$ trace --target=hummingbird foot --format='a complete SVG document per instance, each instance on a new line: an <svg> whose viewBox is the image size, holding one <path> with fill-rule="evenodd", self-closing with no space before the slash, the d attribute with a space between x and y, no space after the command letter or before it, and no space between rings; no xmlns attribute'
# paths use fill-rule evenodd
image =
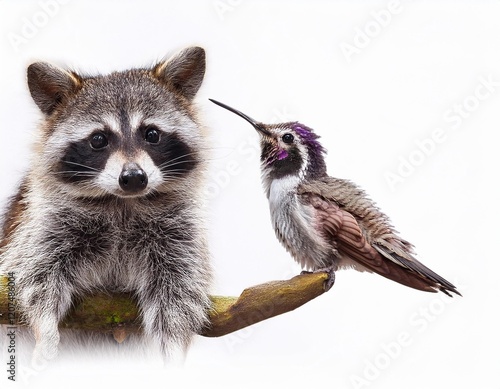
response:
<svg viewBox="0 0 500 389"><path fill-rule="evenodd" d="M324 286L325 292L327 292L331 289L335 282L335 275L336 265L332 266L316 269L313 271L303 271L299 274L323 273L327 273L328 275L328 279L324 282Z"/></svg>

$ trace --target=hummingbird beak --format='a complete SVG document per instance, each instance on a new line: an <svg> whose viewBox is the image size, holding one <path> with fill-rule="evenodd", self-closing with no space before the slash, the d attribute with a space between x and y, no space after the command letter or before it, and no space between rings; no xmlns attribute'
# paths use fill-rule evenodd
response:
<svg viewBox="0 0 500 389"><path fill-rule="evenodd" d="M247 115L227 105L217 101L213 99L208 99L215 104L220 106L232 112L241 117L247 121L260 133L269 137L272 137L272 135L269 131L265 129L264 125L261 123L256 121Z"/></svg>

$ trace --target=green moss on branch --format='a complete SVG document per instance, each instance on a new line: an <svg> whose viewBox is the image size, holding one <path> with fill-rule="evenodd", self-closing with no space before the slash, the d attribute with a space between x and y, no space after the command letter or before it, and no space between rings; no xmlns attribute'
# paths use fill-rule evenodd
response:
<svg viewBox="0 0 500 389"><path fill-rule="evenodd" d="M211 296L212 306L210 313L210 326L202 331L201 336L216 337L225 335L261 321L293 310L324 293L324 284L328 277L327 273L315 273L313 274L304 274L294 277L289 280L273 281L245 289L239 297ZM139 311L135 302L130 294L96 294L85 298L78 302L61 323L59 328L82 329L92 331L112 333L119 342L123 341L127 333L140 331L140 322ZM0 324L11 324L8 313L10 308L14 307L15 299L9 300L9 291L15 293L15 283L9 286L8 278L0 275Z"/></svg>

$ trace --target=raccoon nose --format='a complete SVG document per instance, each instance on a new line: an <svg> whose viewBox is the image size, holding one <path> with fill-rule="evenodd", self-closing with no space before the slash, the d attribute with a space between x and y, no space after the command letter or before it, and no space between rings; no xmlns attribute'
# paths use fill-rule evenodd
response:
<svg viewBox="0 0 500 389"><path fill-rule="evenodd" d="M119 184L122 189L126 192L131 193L137 193L143 190L147 187L148 182L148 178L146 173L136 164L130 164L125 166L121 173L119 177Z"/></svg>

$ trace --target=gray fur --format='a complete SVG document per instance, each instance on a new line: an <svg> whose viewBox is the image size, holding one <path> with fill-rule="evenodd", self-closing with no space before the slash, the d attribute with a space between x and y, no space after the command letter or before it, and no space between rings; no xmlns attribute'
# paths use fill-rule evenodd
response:
<svg viewBox="0 0 500 389"><path fill-rule="evenodd" d="M135 293L141 312L145 333L156 340L166 356L186 350L194 334L208 323L209 291L212 275L200 206L200 198L204 173L204 131L197 118L192 100L203 80L205 61L203 48L192 47L150 69L135 69L103 76L86 77L42 63L30 65L28 72L28 82L33 99L45 116L35 148L32 165L6 213L0 250L0 274L14 272L19 302L25 319L34 332L36 343L34 358L51 359L56 355L59 339L58 324L68 311L75 298L98 291L127 291ZM80 141L100 127L107 128L119 137L120 149L112 154L103 171L89 172L84 183L61 182L57 169L62 154L70 142ZM138 146L129 147L139 123L154 124L166 134L173 132L193 151L189 157L196 162L190 172L162 174L145 151ZM151 177L147 190L139 195L129 196L121 192L117 182L117 165L138 161L148 167L144 169Z"/></svg>

